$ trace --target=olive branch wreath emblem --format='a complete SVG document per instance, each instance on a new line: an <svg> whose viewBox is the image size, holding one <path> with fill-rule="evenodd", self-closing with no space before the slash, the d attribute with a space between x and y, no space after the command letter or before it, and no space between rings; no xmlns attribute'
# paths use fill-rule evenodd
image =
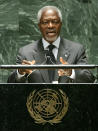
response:
<svg viewBox="0 0 98 131"><path fill-rule="evenodd" d="M40 113L37 112L37 114L32 107L33 106L32 101L33 103L33 98L36 92L36 90L35 90L32 92L30 94L27 98L27 102L26 103L27 109L30 115L35 121L35 123L41 124L45 125L43 124L50 123L51 125L55 124L60 123L63 117L64 117L68 110L69 102L68 98L64 92L60 89L59 90L59 91L63 99L63 106L62 110L58 113L57 114L54 118L47 120L43 118L40 114Z"/></svg>

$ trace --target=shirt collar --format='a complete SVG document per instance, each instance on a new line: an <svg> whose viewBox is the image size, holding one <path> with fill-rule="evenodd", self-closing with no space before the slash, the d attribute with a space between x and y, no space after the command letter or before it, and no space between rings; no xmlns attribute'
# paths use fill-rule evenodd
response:
<svg viewBox="0 0 98 131"><path fill-rule="evenodd" d="M55 45L56 48L59 48L60 40L60 36L55 40L57 41L55 41L51 44ZM42 39L44 50L47 49L50 44L43 38Z"/></svg>

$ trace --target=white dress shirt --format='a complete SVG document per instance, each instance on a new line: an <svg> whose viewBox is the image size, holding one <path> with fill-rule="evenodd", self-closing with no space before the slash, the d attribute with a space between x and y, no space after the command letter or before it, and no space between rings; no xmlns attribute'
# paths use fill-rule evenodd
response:
<svg viewBox="0 0 98 131"><path fill-rule="evenodd" d="M55 58L57 61L58 50L60 42L60 36L55 40L57 41L55 41L51 44L55 46L55 49L54 47L52 51ZM42 41L44 49L45 50L47 50L49 45L51 45L43 38L42 37Z"/></svg>

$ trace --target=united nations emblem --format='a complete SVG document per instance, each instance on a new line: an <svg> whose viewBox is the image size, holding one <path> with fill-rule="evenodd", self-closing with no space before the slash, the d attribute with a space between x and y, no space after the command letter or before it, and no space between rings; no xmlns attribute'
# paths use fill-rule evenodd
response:
<svg viewBox="0 0 98 131"><path fill-rule="evenodd" d="M35 121L35 123L43 124L48 123L53 124L60 123L62 119L65 115L67 113L69 104L68 99L68 98L64 92L60 89L58 90L47 88L48 89L33 90L35 91L31 92L27 99L27 104L26 102L27 109L30 115Z"/></svg>

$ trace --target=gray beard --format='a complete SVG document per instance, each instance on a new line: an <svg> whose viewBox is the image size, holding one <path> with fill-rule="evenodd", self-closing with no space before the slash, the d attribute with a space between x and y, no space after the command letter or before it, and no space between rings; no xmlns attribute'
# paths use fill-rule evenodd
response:
<svg viewBox="0 0 98 131"><path fill-rule="evenodd" d="M53 42L59 37L57 36L51 38L47 37L46 36L46 41L50 41Z"/></svg>

